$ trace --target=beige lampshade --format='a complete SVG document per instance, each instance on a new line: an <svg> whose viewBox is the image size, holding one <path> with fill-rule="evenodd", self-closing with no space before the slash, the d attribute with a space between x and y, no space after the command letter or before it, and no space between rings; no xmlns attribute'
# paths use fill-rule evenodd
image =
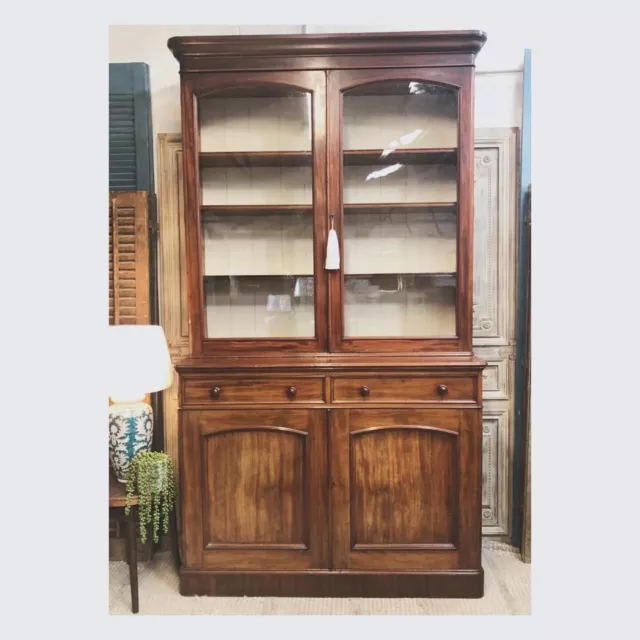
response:
<svg viewBox="0 0 640 640"><path fill-rule="evenodd" d="M141 400L147 394L165 389L172 384L173 369L163 328L156 325L119 325L109 327L107 351L108 365L108 393L114 402L132 402Z"/></svg>

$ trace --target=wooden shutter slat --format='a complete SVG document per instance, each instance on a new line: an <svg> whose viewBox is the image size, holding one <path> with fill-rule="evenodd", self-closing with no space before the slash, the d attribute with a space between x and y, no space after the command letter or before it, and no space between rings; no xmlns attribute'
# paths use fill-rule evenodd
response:
<svg viewBox="0 0 640 640"><path fill-rule="evenodd" d="M148 193L139 191L137 192L111 192L109 199L109 226L110 230L109 247L109 324L149 324L151 315L150 303L149 224Z"/></svg>

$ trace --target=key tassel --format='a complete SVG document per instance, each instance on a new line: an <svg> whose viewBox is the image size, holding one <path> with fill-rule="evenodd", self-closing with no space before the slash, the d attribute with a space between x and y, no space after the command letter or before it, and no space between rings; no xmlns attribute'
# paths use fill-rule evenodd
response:
<svg viewBox="0 0 640 640"><path fill-rule="evenodd" d="M340 267L340 256L338 238L333 224L334 216L330 215L331 227L328 236L325 269L330 270L338 270Z"/></svg>

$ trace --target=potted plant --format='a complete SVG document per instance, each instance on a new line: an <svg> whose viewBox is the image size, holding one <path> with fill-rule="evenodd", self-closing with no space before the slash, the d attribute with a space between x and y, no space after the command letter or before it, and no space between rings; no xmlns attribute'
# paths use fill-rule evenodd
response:
<svg viewBox="0 0 640 640"><path fill-rule="evenodd" d="M140 541L144 544L147 539L147 527L151 522L154 543L158 543L161 519L164 534L169 533L169 515L175 506L176 486L172 463L170 457L163 452L142 451L132 459L127 478L127 497L125 509L125 513L129 515L133 497L138 496L138 512Z"/></svg>

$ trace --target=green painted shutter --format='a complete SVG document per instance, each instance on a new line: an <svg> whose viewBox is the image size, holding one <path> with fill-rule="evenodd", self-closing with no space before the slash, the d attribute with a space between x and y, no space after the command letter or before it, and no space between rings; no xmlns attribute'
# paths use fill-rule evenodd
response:
<svg viewBox="0 0 640 640"><path fill-rule="evenodd" d="M148 214L151 235L149 256L151 277L150 318L152 324L158 322L157 261L157 205L154 184L153 149L151 114L151 101L148 64L143 63L111 63L109 67L109 192L114 193L144 191L149 195Z"/></svg>
<svg viewBox="0 0 640 640"><path fill-rule="evenodd" d="M146 192L148 199L148 214L149 236L148 249L149 271L149 315L146 321L155 324L159 323L157 269L157 206L154 183L153 148L149 67L143 63L111 63L109 67L109 180L110 202L122 192ZM164 438L162 420L161 394L152 394L151 402L154 414L153 450L162 450Z"/></svg>
<svg viewBox="0 0 640 640"><path fill-rule="evenodd" d="M109 191L145 191L154 194L153 149L149 76L149 67L143 63L109 64Z"/></svg>

